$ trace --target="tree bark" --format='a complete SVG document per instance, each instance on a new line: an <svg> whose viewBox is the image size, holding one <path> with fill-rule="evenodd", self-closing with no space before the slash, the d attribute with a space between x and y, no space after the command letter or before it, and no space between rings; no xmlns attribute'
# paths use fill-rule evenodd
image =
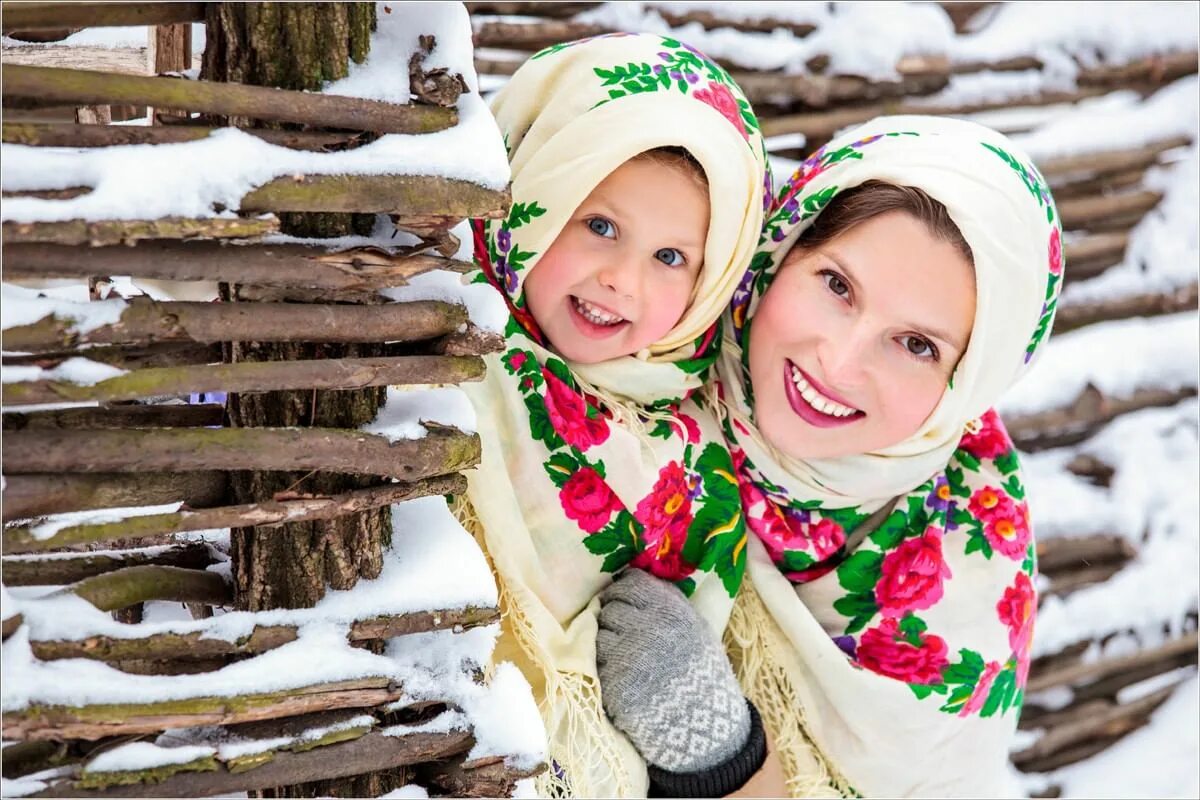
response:
<svg viewBox="0 0 1200 800"><path fill-rule="evenodd" d="M4 446L5 474L60 472L126 472L226 470L292 470L342 472L371 477L384 476L406 481L458 472L478 464L480 453L479 436L430 423L425 438L395 440L346 428L311 428L300 425L269 429L257 428L48 431L17 431L6 434ZM269 499L284 491L317 496L332 496L355 487L338 487L338 492L309 488L294 482L255 496ZM320 475L328 482L339 483L338 476Z"/></svg>
<svg viewBox="0 0 1200 800"><path fill-rule="evenodd" d="M65 147L100 147L135 144L163 144L189 142L206 138L220 128L186 124L173 124L155 127L90 125L62 123L4 122L2 138L3 142L37 146ZM365 134L352 132L282 131L247 128L245 132L271 143L298 150L321 151L348 148L363 141Z"/></svg>
<svg viewBox="0 0 1200 800"><path fill-rule="evenodd" d="M14 740L33 740L96 739L116 735L159 733L166 729L210 725L230 725L263 720L272 720L320 711L350 708L369 708L403 699L403 687L389 677L368 677L360 679L298 687L269 693L228 696L206 696L139 704L102 704L78 708L38 705L5 714L5 737Z"/></svg>
<svg viewBox="0 0 1200 800"><path fill-rule="evenodd" d="M5 108L35 108L48 105L70 105L124 104L236 117L243 122L251 119L382 133L420 134L449 129L457 124L457 110L411 104L403 105L368 99L267 88L260 86L224 84L208 80L195 81L164 77L125 75L88 70L12 65L5 69L3 103ZM309 31L310 38L323 32L319 29Z"/></svg>
<svg viewBox="0 0 1200 800"><path fill-rule="evenodd" d="M203 660L260 654L296 640L298 633L296 627L285 625L255 626L250 634L233 641L207 636L203 632L154 634L143 638L96 636L81 640L31 641L31 650L42 660L85 658L110 662L133 660L168 661ZM357 621L351 625L348 638L352 642L375 640L416 633L444 630L461 631L499 622L498 608L468 608L437 611L423 611L377 617Z"/></svg>
<svg viewBox="0 0 1200 800"><path fill-rule="evenodd" d="M383 342L431 339L451 334L467 321L466 308L439 301L420 301L372 306L284 303L253 303L162 302L144 298L128 300L118 322L81 332L72 317L63 319L53 314L53 304L46 304L51 313L34 323L5 329L4 347L27 352L55 351L83 344L132 344L179 341L208 343L253 340L260 342L308 342L371 343L370 352L339 352L339 348L317 345L288 351L294 359L340 356L378 356Z"/></svg>
<svg viewBox="0 0 1200 800"><path fill-rule="evenodd" d="M434 477L414 483L389 484L351 491L335 497L288 497L251 504L130 517L113 522L82 524L63 528L52 536L41 540L33 536L31 527L7 527L3 535L3 554L38 552L101 542L152 537L167 533L207 530L228 527L265 527L305 521L331 519L433 494L457 494L466 490L465 478L457 474Z"/></svg>
<svg viewBox="0 0 1200 800"><path fill-rule="evenodd" d="M76 247L50 244L9 245L4 252L6 278L69 278L99 273L168 280L223 281L257 285L362 292L406 285L410 279L436 269L465 273L475 268L471 263L424 253L392 253L376 248L359 248L328 253L324 248L301 245L231 245L218 242L183 242L163 241L127 246L95 248L84 251Z"/></svg>
<svg viewBox="0 0 1200 800"><path fill-rule="evenodd" d="M204 18L204 3L172 2L117 3L111 2L44 2L40 3L15 3L4 7L3 30L5 34L15 30L30 30L119 26L140 26L192 22L202 22Z"/></svg>
<svg viewBox="0 0 1200 800"><path fill-rule="evenodd" d="M82 553L76 556L61 557L5 558L3 562L5 586L59 586L73 583L128 567L148 565L169 566L203 571L213 561L207 545L193 542L169 547L161 551L127 551L119 554L105 555Z"/></svg>
<svg viewBox="0 0 1200 800"><path fill-rule="evenodd" d="M139 369L89 385L60 381L6 382L0 391L4 404L13 406L88 401L113 402L182 395L197 392L259 392L281 390L351 390L372 387L424 384L453 384L481 380L485 363L477 356L439 356L438 355L301 361L167 367Z"/></svg>
<svg viewBox="0 0 1200 800"><path fill-rule="evenodd" d="M218 471L175 472L159 472L140 474L118 473L81 474L77 473L6 474L3 495L3 520L21 519L50 514L84 510L160 504L183 501L192 509L218 505L226 493L226 474ZM62 426L72 430L78 429L73 425Z"/></svg>
<svg viewBox="0 0 1200 800"><path fill-rule="evenodd" d="M1171 314L1197 309L1200 298L1197 282L1165 293L1141 294L1122 297L1116 299L1068 305L1060 305L1053 324L1054 333L1061 333L1095 323L1110 320Z"/></svg>
<svg viewBox="0 0 1200 800"><path fill-rule="evenodd" d="M4 221L2 227L4 246L23 243L52 243L66 245L86 245L92 247L111 245L127 245L149 239L182 239L205 238L232 239L254 239L279 231L279 220L272 216L249 218L190 218L168 217L152 220L72 220L60 222L24 222Z"/></svg>

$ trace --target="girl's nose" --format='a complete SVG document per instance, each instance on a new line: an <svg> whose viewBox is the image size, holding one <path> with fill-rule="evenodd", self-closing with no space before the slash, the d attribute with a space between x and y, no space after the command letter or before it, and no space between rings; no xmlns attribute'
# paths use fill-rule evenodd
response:
<svg viewBox="0 0 1200 800"><path fill-rule="evenodd" d="M638 267L629 258L615 257L602 264L597 272L597 280L602 286L627 299L634 299L638 275Z"/></svg>

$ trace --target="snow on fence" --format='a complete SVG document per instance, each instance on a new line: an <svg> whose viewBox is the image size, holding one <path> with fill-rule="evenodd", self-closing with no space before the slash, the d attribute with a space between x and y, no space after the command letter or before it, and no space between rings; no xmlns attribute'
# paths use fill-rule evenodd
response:
<svg viewBox="0 0 1200 800"><path fill-rule="evenodd" d="M199 796L284 791L376 794L413 783L456 795L503 796L545 767L540 720L527 684L509 664L489 669L499 618L495 585L482 553L445 506L480 457L470 405L453 385L483 377L483 355L499 347L500 302L488 288L461 285L471 257L468 219L508 213L507 159L475 85L467 14L453 5L330 4L281 12L280 33L338 29L349 36L340 80L320 91L251 86L216 68L232 19L264 12L234 3L41 3L4 6L4 31L41 42L99 26L149 25L161 49L154 63L192 64L190 43L174 29L205 21L209 29L204 78L75 69L68 47L21 48L21 64L4 68L3 638L4 796ZM289 221L332 212L365 216L370 236L281 236ZM114 106L153 111L131 125L105 125Z"/></svg>
<svg viewBox="0 0 1200 800"><path fill-rule="evenodd" d="M1195 10L1178 4L928 3L889 4L648 2L563 4L471 2L477 69L489 90L498 88L531 52L561 40L622 30L660 32L691 44L728 68L756 106L779 177L841 130L881 114L928 113L976 119L1014 136L1029 152L1053 189L1064 225L1065 285L1047 357L1000 409L1030 469L1030 501L1039 536L1041 612L1020 735L1011 760L1035 795L1147 794L1145 759L1163 762L1175 747L1183 776L1195 770L1195 750L1176 744L1182 731L1160 731L1156 740L1132 736L1172 697L1194 717L1197 593L1196 427L1197 363L1196 201L1197 25ZM1164 791L1188 791L1164 778Z"/></svg>

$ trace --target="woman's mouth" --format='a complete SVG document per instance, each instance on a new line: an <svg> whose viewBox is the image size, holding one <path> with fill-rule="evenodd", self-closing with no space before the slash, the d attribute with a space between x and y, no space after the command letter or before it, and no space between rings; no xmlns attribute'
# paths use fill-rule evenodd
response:
<svg viewBox="0 0 1200 800"><path fill-rule="evenodd" d="M630 323L622 317L598 305L574 296L568 296L568 305L571 311L570 315L576 326L584 335L593 338L606 338L622 330Z"/></svg>
<svg viewBox="0 0 1200 800"><path fill-rule="evenodd" d="M865 417L865 412L843 405L822 394L799 368L789 360L785 360L784 387L789 403L795 413L811 425L824 428L841 426Z"/></svg>

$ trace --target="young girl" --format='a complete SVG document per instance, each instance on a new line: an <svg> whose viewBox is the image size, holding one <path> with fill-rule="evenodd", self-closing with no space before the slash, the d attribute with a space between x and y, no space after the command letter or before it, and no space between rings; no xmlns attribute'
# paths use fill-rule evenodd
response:
<svg viewBox="0 0 1200 800"><path fill-rule="evenodd" d="M748 697L758 706L793 796L990 796L1019 794L1006 765L1026 680L1036 600L1034 546L1016 452L992 406L1040 353L1052 322L1062 274L1061 224L1045 182L1028 158L1003 136L973 123L925 117L884 117L852 130L812 155L781 191L767 217L762 244L734 299L705 434L724 437L730 447L749 528L747 576L726 632L726 644ZM673 636L671 626L624 614L626 647ZM647 606L672 602L676 589L662 584L642 593Z"/></svg>
<svg viewBox="0 0 1200 800"><path fill-rule="evenodd" d="M507 218L476 226L476 256L487 279L503 292L510 309L505 352L490 359L485 381L465 387L475 406L483 448L482 465L470 475L466 514L491 560L501 589L504 621L496 656L521 665L539 701L548 733L551 768L543 777L542 792L586 796L644 796L651 784L676 795L693 791L671 780L718 780L721 793L740 785L763 759L763 734L726 661L719 640L745 565L730 556L746 540L731 462L723 443L698 444L695 422L678 412L681 400L701 385L721 339L718 321L754 251L764 210L765 149L750 107L724 70L681 42L658 36L616 34L552 47L533 56L498 94L492 106L511 158L513 206ZM673 747L603 697L597 676L597 594L629 563L667 580L702 622L676 643L677 651L708 662L717 678L696 736ZM637 701L653 708L682 707L679 684L661 680ZM605 707L624 725L609 723Z"/></svg>

